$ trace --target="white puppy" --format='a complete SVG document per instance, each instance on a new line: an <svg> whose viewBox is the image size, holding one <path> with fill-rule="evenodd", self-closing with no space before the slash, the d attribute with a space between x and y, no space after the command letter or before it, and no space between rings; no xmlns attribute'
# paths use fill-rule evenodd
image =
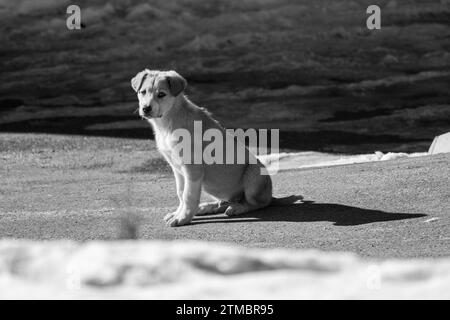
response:
<svg viewBox="0 0 450 320"><path fill-rule="evenodd" d="M272 201L272 184L270 176L261 174L261 169L265 167L245 148L246 155L245 160L252 158L251 165L248 160L243 164L191 164L183 162L178 152L174 152L174 147L179 141L179 137L174 134L175 130L180 128L188 130L194 138L194 121L201 121L203 130L214 128L220 130L225 138L226 133L223 127L205 110L193 104L184 94L187 83L185 79L174 71L158 71L146 69L135 76L131 81L132 87L137 93L139 101L139 115L150 122L153 127L158 148L173 169L179 201L179 207L175 212L167 214L164 219L169 226L178 226L190 223L194 215L225 212L228 216L237 215L268 206ZM199 204L202 189L216 201ZM235 143L241 143L234 139Z"/></svg>

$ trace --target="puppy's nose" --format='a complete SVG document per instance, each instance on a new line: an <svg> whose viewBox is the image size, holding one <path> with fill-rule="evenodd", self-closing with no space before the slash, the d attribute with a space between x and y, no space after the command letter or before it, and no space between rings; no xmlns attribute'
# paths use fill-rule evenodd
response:
<svg viewBox="0 0 450 320"><path fill-rule="evenodd" d="M142 109L144 113L145 114L149 113L150 111L151 113L152 107L150 105L148 106L143 107L143 109Z"/></svg>

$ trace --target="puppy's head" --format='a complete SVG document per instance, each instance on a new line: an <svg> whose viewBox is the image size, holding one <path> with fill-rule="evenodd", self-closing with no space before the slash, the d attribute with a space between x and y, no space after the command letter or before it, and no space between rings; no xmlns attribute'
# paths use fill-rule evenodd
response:
<svg viewBox="0 0 450 320"><path fill-rule="evenodd" d="M167 114L174 105L177 99L185 90L187 83L185 79L175 71L162 71L145 69L145 70L138 73L131 81L131 85L136 92L139 100L139 115L144 118L160 118Z"/></svg>

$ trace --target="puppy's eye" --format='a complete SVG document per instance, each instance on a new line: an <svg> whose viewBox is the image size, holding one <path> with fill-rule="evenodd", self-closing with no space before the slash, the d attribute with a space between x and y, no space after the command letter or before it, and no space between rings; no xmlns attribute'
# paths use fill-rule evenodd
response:
<svg viewBox="0 0 450 320"><path fill-rule="evenodd" d="M139 92L141 95L145 95L145 90L143 90Z"/></svg>
<svg viewBox="0 0 450 320"><path fill-rule="evenodd" d="M159 92L157 96L158 98L162 98L166 96L167 95L163 92Z"/></svg>

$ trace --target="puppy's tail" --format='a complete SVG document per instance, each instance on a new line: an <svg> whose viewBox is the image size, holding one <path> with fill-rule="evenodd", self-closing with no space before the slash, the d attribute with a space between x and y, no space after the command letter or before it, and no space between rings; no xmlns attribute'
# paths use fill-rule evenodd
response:
<svg viewBox="0 0 450 320"><path fill-rule="evenodd" d="M293 204L299 202L303 201L303 196L299 195L290 195L292 196L281 197L283 198L278 198L272 197L272 200L269 206L284 206Z"/></svg>

